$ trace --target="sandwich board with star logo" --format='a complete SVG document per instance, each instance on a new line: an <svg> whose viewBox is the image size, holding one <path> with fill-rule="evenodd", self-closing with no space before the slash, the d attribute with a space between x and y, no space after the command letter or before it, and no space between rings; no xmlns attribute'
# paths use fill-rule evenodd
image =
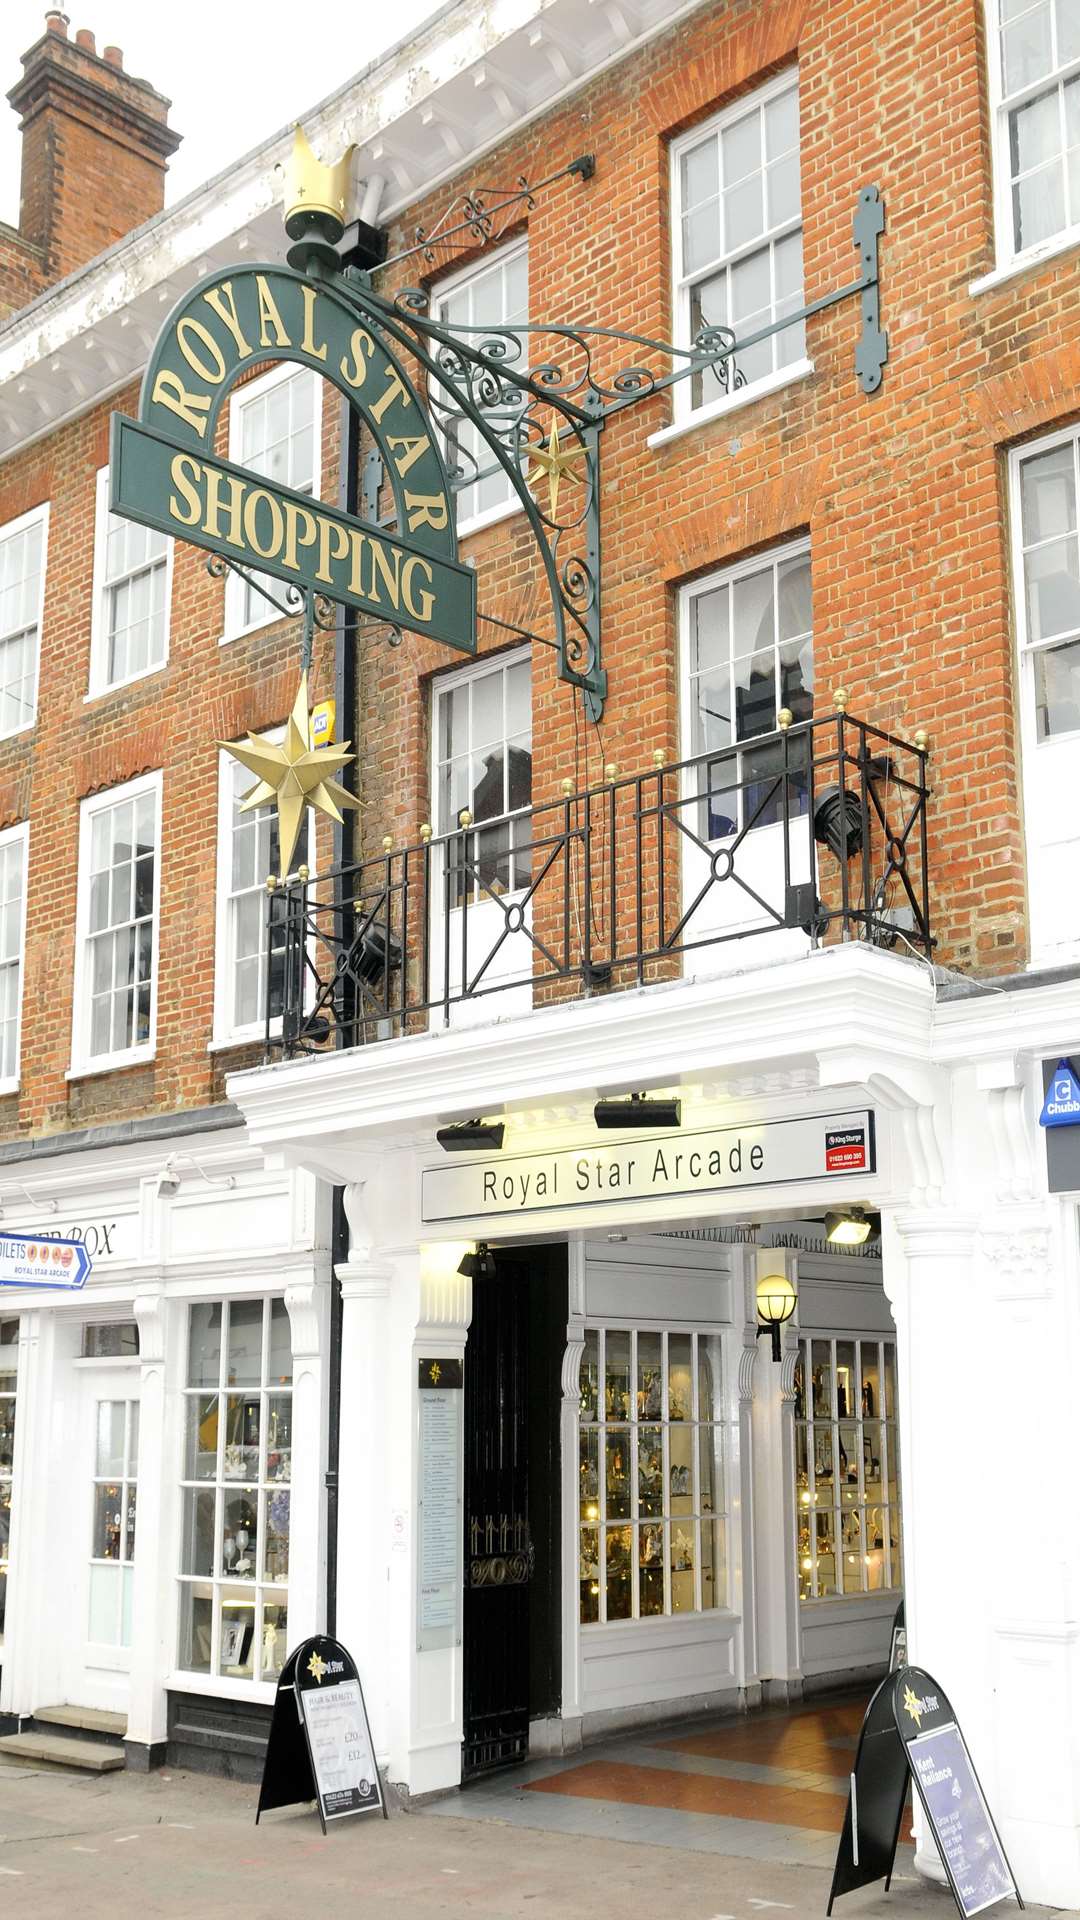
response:
<svg viewBox="0 0 1080 1920"><path fill-rule="evenodd" d="M306 1640L287 1658L278 1681L255 1824L264 1811L299 1802L315 1802L324 1834L329 1821L369 1812L388 1813L373 1747L363 1694L355 1662L340 1642L324 1634Z"/></svg>
<svg viewBox="0 0 1080 1920"><path fill-rule="evenodd" d="M905 1665L887 1676L870 1701L860 1734L827 1913L838 1896L882 1879L889 1888L909 1782L913 1782L959 1912L967 1920L1006 1900L1022 1901L952 1705L938 1683L922 1669Z"/></svg>

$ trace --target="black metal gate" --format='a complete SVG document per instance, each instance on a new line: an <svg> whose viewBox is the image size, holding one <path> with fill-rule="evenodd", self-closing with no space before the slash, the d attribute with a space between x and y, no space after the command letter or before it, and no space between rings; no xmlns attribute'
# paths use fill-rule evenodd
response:
<svg viewBox="0 0 1080 1920"><path fill-rule="evenodd" d="M463 1781L528 1757L530 1649L530 1584L535 1560L529 1526L528 1283L508 1262L492 1278L473 1280L473 1314L467 1345L464 1406L465 1502L463 1657Z"/></svg>

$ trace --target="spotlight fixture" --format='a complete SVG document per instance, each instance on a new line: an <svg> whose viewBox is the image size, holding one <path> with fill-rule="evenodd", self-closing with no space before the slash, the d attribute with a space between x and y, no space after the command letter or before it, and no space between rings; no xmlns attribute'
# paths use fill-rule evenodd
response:
<svg viewBox="0 0 1080 1920"><path fill-rule="evenodd" d="M460 1262L457 1270L462 1276L472 1279L494 1279L496 1270L495 1260L487 1243L479 1242L476 1247L465 1254Z"/></svg>
<svg viewBox="0 0 1080 1920"><path fill-rule="evenodd" d="M825 1217L825 1238L832 1245L846 1247L860 1246L880 1238L880 1215L870 1215L863 1206L855 1204L848 1207L827 1213Z"/></svg>
<svg viewBox="0 0 1080 1920"><path fill-rule="evenodd" d="M862 809L857 791L849 787L843 791L835 784L824 788L814 812L814 839L828 847L836 859L843 864L860 851L863 837Z"/></svg>
<svg viewBox="0 0 1080 1920"><path fill-rule="evenodd" d="M502 1121L486 1121L479 1118L469 1120L451 1124L436 1130L435 1140L446 1152L467 1152L485 1148L502 1149L506 1124Z"/></svg>
<svg viewBox="0 0 1080 1920"><path fill-rule="evenodd" d="M681 1125L681 1101L677 1098L651 1099L641 1094L633 1094L627 1099L599 1099L594 1106L594 1120L597 1127L603 1129L636 1129L662 1127L677 1127Z"/></svg>
<svg viewBox="0 0 1080 1920"><path fill-rule="evenodd" d="M797 1301L797 1294L794 1284L788 1275L781 1273L759 1277L756 1289L756 1301L759 1320L758 1337L765 1332L771 1332L773 1361L778 1362L782 1359L780 1328L793 1314Z"/></svg>
<svg viewBox="0 0 1080 1920"><path fill-rule="evenodd" d="M209 1175L194 1157L188 1154L176 1154L168 1157L157 1177L156 1188L159 1197L176 1195L181 1185L180 1163L183 1163L197 1173L206 1184L215 1187L234 1189L238 1183L234 1174L217 1177Z"/></svg>

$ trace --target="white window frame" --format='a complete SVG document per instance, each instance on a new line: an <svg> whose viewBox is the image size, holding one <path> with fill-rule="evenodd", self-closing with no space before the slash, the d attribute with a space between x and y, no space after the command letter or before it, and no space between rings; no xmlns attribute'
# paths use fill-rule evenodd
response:
<svg viewBox="0 0 1080 1920"><path fill-rule="evenodd" d="M528 236L523 235L440 279L431 290L429 310L433 318L440 319L439 306L442 300L496 267L506 265L515 255L523 255L528 265ZM456 531L459 540L525 510L515 492L510 498L488 509L458 519ZM450 457L445 435L440 430L439 437L443 459L449 461ZM452 494L452 500L455 512L460 495ZM504 323L493 323L493 330Z"/></svg>
<svg viewBox="0 0 1080 1920"><path fill-rule="evenodd" d="M232 1017L235 959L230 907L233 896L230 884L232 856L234 760L224 749L219 756L215 957L214 1029L211 1050L241 1045L264 1038L267 1031L265 1018L243 1026L234 1025ZM276 744L284 738L285 724L266 730L264 736ZM310 844L314 836L314 815L309 811L304 817ZM279 1015L270 1021L270 1035L281 1034L281 1019ZM307 994L311 993L313 984L308 982Z"/></svg>
<svg viewBox="0 0 1080 1920"><path fill-rule="evenodd" d="M583 1329L583 1337L598 1336L597 1418L587 1423L582 1418L579 1398L576 1445L573 1459L575 1531L572 1560L576 1623L581 1636L605 1635L611 1627L625 1630L631 1625L663 1631L679 1620L710 1621L731 1614L734 1530L731 1483L735 1452L729 1409L730 1330L720 1324L590 1315ZM665 1532L684 1518L694 1529L694 1608L672 1607L669 1555L665 1538L663 1610L655 1614L640 1613L640 1578L632 1578L631 1614L607 1619L606 1530L629 1527L633 1533L632 1561L635 1577L639 1570L636 1531L641 1526L658 1526ZM604 1410L606 1337L612 1333L630 1335L631 1400L636 1396L637 1339L642 1335L660 1337L664 1411L655 1419L643 1419L632 1409L626 1422L608 1419ZM671 1514L670 1431L684 1425L696 1435L707 1425L718 1436L721 1453L718 1469L714 1466L714 1506L708 1515L702 1509L700 1445L692 1444L691 1514ZM631 1516L611 1519L607 1516L604 1436L610 1427L629 1431ZM664 1486L661 1516L642 1516L639 1510L638 1427L660 1425ZM667 1403L669 1375L668 1342L672 1336L691 1338L692 1418L672 1421ZM583 1622L580 1613L582 1531L594 1525L600 1540L599 1618ZM712 1421L699 1419L697 1348L701 1339L718 1342L721 1381L715 1382ZM581 1435L588 1431L597 1433L598 1493L596 1521L580 1517ZM722 1579L716 1579L718 1560L714 1544L715 1605L702 1607L701 1523L708 1518L719 1532ZM582 1349L581 1368L585 1363L587 1346Z"/></svg>
<svg viewBox="0 0 1080 1920"><path fill-rule="evenodd" d="M690 316L691 282L684 272L681 189L681 162L684 154L711 134L719 140L724 129L744 117L752 106L761 107L794 85L799 92L799 67L790 66L752 92L743 95L715 115L670 142L669 206L671 235L673 336L676 341L689 347L692 336ZM732 392L717 396L696 408L693 403L691 376L676 383L673 389L673 425L650 437L649 446L660 444L686 426L701 424L776 391L812 373L815 368L804 352L802 357ZM744 252L750 252L797 231L805 235L805 224L801 204L799 221L774 230L766 228ZM735 255L726 254L717 265L730 264ZM803 303L806 299L804 268ZM800 164L802 152L800 119Z"/></svg>
<svg viewBox="0 0 1080 1920"><path fill-rule="evenodd" d="M283 360L233 391L229 399L228 422L228 458L240 465L240 418L245 405L293 377L306 377L313 382L313 428L314 468L311 498L316 501L320 498L322 482L322 425L323 379L301 361ZM226 578L222 645L279 621L284 617L266 601L261 602L264 610L258 617L244 624L242 612L245 581L229 569ZM277 587L283 595L288 583L278 580Z"/></svg>
<svg viewBox="0 0 1080 1920"><path fill-rule="evenodd" d="M28 890L29 848L29 822L21 822L0 833L0 849L17 842L22 845L22 904L17 967L18 981L15 1052L15 1070L13 1075L0 1075L0 1096L19 1090L21 1075L21 1023L25 975L26 925Z"/></svg>
<svg viewBox="0 0 1080 1920"><path fill-rule="evenodd" d="M40 692L40 667L50 518L50 503L47 501L0 526L0 546L9 538L18 536L39 520L42 526L41 563L36 621L36 641L33 712L21 725L0 733L0 739L11 738L30 730L36 725Z"/></svg>
<svg viewBox="0 0 1080 1920"><path fill-rule="evenodd" d="M803 1418L794 1420L795 1448L793 1457L797 1572L799 1587L810 1584L810 1594L800 1593L800 1606L849 1604L896 1594L903 1589L903 1489L899 1435L898 1382L898 1342L895 1334L846 1330L838 1333L814 1329L800 1332L798 1352L803 1382ZM872 1416L863 1415L860 1402L858 1413L838 1414L836 1347L845 1345L858 1348L857 1365L861 1373L862 1347L875 1346L878 1350L879 1410ZM871 1587L868 1578L869 1553L864 1516L873 1508L865 1493L865 1426L878 1428L881 1499L877 1504L884 1514L881 1585ZM839 1476L839 1432L841 1425L857 1429L859 1452L856 1499L845 1509ZM834 1591L817 1593L818 1570L817 1529L808 1523L827 1512L832 1514ZM842 1557L851 1545L843 1542L839 1530L845 1512L859 1515L860 1588L844 1591ZM813 1411L812 1362L814 1345L830 1345L830 1413L818 1416ZM815 1428L828 1429L833 1467L826 1498L818 1498L815 1473L815 1450L810 1441ZM895 1446L896 1549L890 1545L892 1502L889 1497L891 1446ZM800 1489L798 1478L798 1429L806 1432L807 1486ZM884 1350L891 1349L893 1409L889 1412L885 1393L888 1377ZM800 1539L804 1520L808 1525L808 1542Z"/></svg>
<svg viewBox="0 0 1080 1920"><path fill-rule="evenodd" d="M153 1059L156 1046L156 1016L161 958L160 921L163 774L158 770L88 796L80 804L75 952L73 979L72 1058L66 1077L72 1079L107 1072ZM146 793L151 793L155 800L157 833L155 855L153 917L154 953L151 983L150 1036L147 1042L107 1054L91 1055L89 1051L91 1007L88 966L90 878L89 867L93 816L98 812Z"/></svg>
<svg viewBox="0 0 1080 1920"><path fill-rule="evenodd" d="M811 594L813 590L812 541L808 535L777 547L765 549L688 583L680 590L679 607L680 758L685 763L695 757L694 722L696 707L696 677L692 672L692 631L691 608L695 600L722 586L731 587L737 580L762 571L767 565L773 568L774 576L781 565L793 559L805 557L811 564ZM687 767L683 787L683 797L687 802L700 795L701 768ZM717 749L717 756L726 751L750 752L765 736L749 736L742 743L733 738L730 749ZM814 640L814 628L811 624L811 644Z"/></svg>
<svg viewBox="0 0 1080 1920"><path fill-rule="evenodd" d="M430 775L431 811L437 837L458 830L458 821L442 823L439 815L441 760L439 749L440 731L439 708L441 700L463 685L497 671L504 674L526 662L530 668L530 753L533 752L533 715L532 698L535 688L531 671L532 661L531 649L526 646L505 653L486 656L436 678L432 682L430 725ZM531 792L529 806L492 817L510 822L528 815L536 800ZM483 903L487 897L482 890L470 903L470 910ZM475 822L472 830L475 836L482 832L486 822ZM508 739L504 730L501 740L505 752ZM513 890L505 898L524 891L523 887ZM511 827L511 848L515 844ZM471 756L472 741L468 748Z"/></svg>
<svg viewBox="0 0 1080 1920"><path fill-rule="evenodd" d="M173 566L175 541L166 536L164 559L165 572L163 653L161 660L132 674L113 680L108 677L109 636L106 608L110 584L107 580L107 550L109 518L108 495L109 469L107 465L98 470L96 490L89 690L85 697L86 703L164 670L169 660Z"/></svg>
<svg viewBox="0 0 1080 1920"><path fill-rule="evenodd" d="M247 1608L249 1591L254 1626L265 1606L284 1606L287 1617L291 1595L294 1504L298 1489L295 1467L296 1364L291 1319L285 1314L292 1365L288 1384L275 1383L268 1374L272 1306L285 1300L281 1291L223 1295L215 1292L189 1300L184 1339L179 1458L176 1482L179 1492L173 1574L177 1594L173 1675L198 1691L254 1699L273 1699L278 1676L261 1674L262 1635L252 1641L252 1677L218 1673L223 1610ZM258 1387L231 1386L227 1373L227 1319L233 1308L257 1303L263 1307L262 1354ZM221 1572L225 1502L229 1495L254 1494L257 1515L253 1545L256 1553L255 1573L251 1581ZM227 1420L221 1419L230 1398L259 1402L259 1470L255 1480L225 1473ZM221 1307L221 1353L217 1386L190 1386L190 1309L205 1305ZM187 1492L214 1495L214 1540L211 1574L184 1573L184 1505ZM207 1671L181 1666L184 1588L208 1588L211 1607L211 1649ZM218 1428L214 1477L201 1479L187 1473L188 1403L217 1398ZM275 1488L289 1497L289 1573L283 1582L264 1577L268 1507ZM289 1478L271 1481L263 1472L268 1449L269 1399L287 1397L291 1407ZM223 1589L243 1585L243 1597L226 1599ZM288 1618L282 1660L287 1652Z"/></svg>
<svg viewBox="0 0 1080 1920"><path fill-rule="evenodd" d="M1022 746L1024 751L1051 748L1080 738L1080 729L1064 731L1039 741L1036 721L1034 663L1038 653L1080 640L1080 629L1072 635L1068 631L1035 641L1029 637L1022 515L1021 468L1030 459L1067 444L1074 449L1074 470L1077 474L1077 509L1080 514L1080 430L1080 426L1049 434L1010 450L1008 463L1009 479L1009 509L1014 623L1017 642Z"/></svg>
<svg viewBox="0 0 1080 1920"><path fill-rule="evenodd" d="M1080 244L1080 221L1026 248L1016 249L1014 238L1008 120L1010 111L1080 72L1080 56L1010 97L1005 98L1001 40L1001 0L984 0L991 134L996 268L994 273L974 283L973 291Z"/></svg>

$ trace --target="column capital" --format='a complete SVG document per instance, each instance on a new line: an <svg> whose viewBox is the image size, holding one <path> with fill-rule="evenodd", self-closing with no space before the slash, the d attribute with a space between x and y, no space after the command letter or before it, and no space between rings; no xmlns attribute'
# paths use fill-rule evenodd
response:
<svg viewBox="0 0 1080 1920"><path fill-rule="evenodd" d="M387 1263L351 1259L336 1266L335 1273L340 1283L343 1302L386 1299L389 1295L394 1277L394 1268Z"/></svg>
<svg viewBox="0 0 1080 1920"><path fill-rule="evenodd" d="M330 1286L329 1277L313 1276L304 1280L297 1280L286 1286L284 1296L290 1323L291 1342L294 1361L323 1356L326 1351Z"/></svg>
<svg viewBox="0 0 1080 1920"><path fill-rule="evenodd" d="M160 1365L164 1363L166 1294L163 1284L152 1288L145 1288L133 1298L133 1311L139 1333L139 1355L142 1365Z"/></svg>

